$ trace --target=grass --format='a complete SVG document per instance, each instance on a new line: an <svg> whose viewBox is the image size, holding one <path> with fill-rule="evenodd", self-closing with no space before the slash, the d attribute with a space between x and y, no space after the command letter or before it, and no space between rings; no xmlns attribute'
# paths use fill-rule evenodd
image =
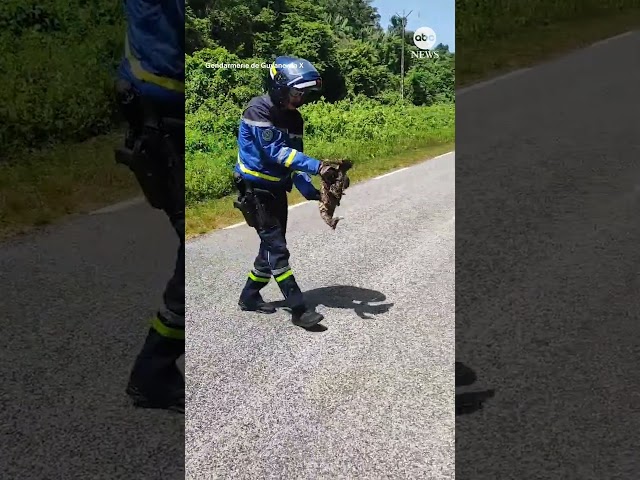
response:
<svg viewBox="0 0 640 480"><path fill-rule="evenodd" d="M486 42L459 42L456 63L456 87L461 87L515 70L544 62L599 41L640 27L640 8L635 10L593 18L584 18L554 23L515 31L502 39Z"/></svg>
<svg viewBox="0 0 640 480"><path fill-rule="evenodd" d="M44 151L14 158L7 163L0 163L0 239L5 239L18 234L26 233L34 228L49 224L69 214L84 213L108 204L140 194L139 189L133 176L125 166L115 164L113 150L122 138L122 132L115 132L111 134L100 136L78 144L60 145Z"/></svg>
<svg viewBox="0 0 640 480"><path fill-rule="evenodd" d="M207 233L212 230L225 227L243 221L243 217L238 210L233 207L234 194L222 198L200 203L192 206L188 206L186 212L186 238L189 239ZM412 165L427 158L431 158L450 151L456 147L453 141L423 147L410 147L395 155L370 159L366 162L356 163L349 173L352 186L359 182L392 170ZM293 205L307 200L294 188L289 196L289 204ZM314 177L314 184L318 187L318 178Z"/></svg>
<svg viewBox="0 0 640 480"><path fill-rule="evenodd" d="M36 227L54 222L70 214L86 212L140 194L132 174L124 167L113 162L113 148L120 141L121 133L117 132L76 144L61 145L37 154L29 154L0 164L0 240L18 233L25 233ZM537 64L602 39L640 27L640 9L603 17L559 22L515 32L500 40L469 44L457 49L456 86L461 87L512 70ZM239 213L230 206L230 197L188 207L187 235L191 237L219 227L240 221ZM367 171L354 167L353 173L354 181L370 177L452 149L452 143L432 146L410 148L397 155L389 155L367 163ZM289 200L295 203L301 200L295 189Z"/></svg>

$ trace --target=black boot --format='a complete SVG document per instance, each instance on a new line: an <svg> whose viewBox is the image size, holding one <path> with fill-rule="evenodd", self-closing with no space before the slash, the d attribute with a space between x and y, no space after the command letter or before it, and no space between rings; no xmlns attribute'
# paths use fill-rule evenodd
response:
<svg viewBox="0 0 640 480"><path fill-rule="evenodd" d="M476 382L477 377L475 373L472 369L460 362L455 362L455 386L467 386L472 384Z"/></svg>
<svg viewBox="0 0 640 480"><path fill-rule="evenodd" d="M133 405L139 408L162 409L181 413L185 414L185 398L184 389L169 393L165 392L161 395L149 395L148 393L144 393L137 385L130 380L129 384L127 386L126 392L133 401Z"/></svg>
<svg viewBox="0 0 640 480"><path fill-rule="evenodd" d="M270 278L258 276L253 272L250 272L249 277L241 294L238 304L243 311L250 311L260 313L269 314L276 313L276 308L266 302L265 302L260 294L260 290L268 284Z"/></svg>
<svg viewBox="0 0 640 480"><path fill-rule="evenodd" d="M313 310L307 310L297 309L292 311L292 323L297 326L305 328L310 328L314 326L320 322L324 319L323 315Z"/></svg>
<svg viewBox="0 0 640 480"><path fill-rule="evenodd" d="M271 314L276 312L276 308L270 304L264 301L260 295L258 294L256 299L255 297L248 300L244 300L240 299L238 304L242 311L248 311L266 314Z"/></svg>
<svg viewBox="0 0 640 480"><path fill-rule="evenodd" d="M305 328L310 328L317 324L325 318L322 315L307 307L304 300L304 296L290 270L288 274L281 277L276 277L279 287L285 298L285 302L290 309L292 314L292 324Z"/></svg>
<svg viewBox="0 0 640 480"><path fill-rule="evenodd" d="M137 358L131 373L127 387L125 392L133 399L135 407L150 408L158 408L176 411L184 413L185 397L185 382L176 362L184 352L184 340L164 337L155 330L150 329L143 347Z"/></svg>

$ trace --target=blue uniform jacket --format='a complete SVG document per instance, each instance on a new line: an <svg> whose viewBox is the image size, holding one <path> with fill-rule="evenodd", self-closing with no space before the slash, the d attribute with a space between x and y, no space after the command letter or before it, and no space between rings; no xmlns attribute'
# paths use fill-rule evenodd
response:
<svg viewBox="0 0 640 480"><path fill-rule="evenodd" d="M184 36L185 4L184 0L124 0L124 6L127 19L127 29L125 37L125 52L118 71L119 76L131 82L143 95L166 101L184 101L185 57Z"/></svg>
<svg viewBox="0 0 640 480"><path fill-rule="evenodd" d="M238 161L233 169L245 179L264 189L291 188L291 181L306 199L317 199L318 192L311 182L310 174L317 175L321 161L303 154L303 119L299 111L276 108L268 94L251 99L241 118L238 136Z"/></svg>

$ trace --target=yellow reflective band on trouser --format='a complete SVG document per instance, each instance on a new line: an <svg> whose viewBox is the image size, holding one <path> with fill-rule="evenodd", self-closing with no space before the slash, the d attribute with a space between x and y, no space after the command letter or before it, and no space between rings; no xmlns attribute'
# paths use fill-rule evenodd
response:
<svg viewBox="0 0 640 480"><path fill-rule="evenodd" d="M184 93L185 89L184 82L170 78L157 75L147 71L143 68L140 61L134 57L131 51L128 36L129 35L125 34L125 55L131 67L133 74L140 80L155 84L164 88L174 91Z"/></svg>
<svg viewBox="0 0 640 480"><path fill-rule="evenodd" d="M162 336L178 340L185 340L185 334L184 329L179 329L166 326L157 316L151 321L151 327Z"/></svg>
<svg viewBox="0 0 640 480"><path fill-rule="evenodd" d="M253 272L250 271L249 274L249 278L252 278L250 279L257 282L261 282L268 283L270 280L270 278L256 276Z"/></svg>
<svg viewBox="0 0 640 480"><path fill-rule="evenodd" d="M292 270L288 270L288 271L280 275L275 278L278 283L284 280L289 277L293 274Z"/></svg>
<svg viewBox="0 0 640 480"><path fill-rule="evenodd" d="M286 161L285 162L285 166L288 167L290 166L297 152L298 151L292 148L290 153Z"/></svg>
<svg viewBox="0 0 640 480"><path fill-rule="evenodd" d="M281 179L277 177L272 176L258 172L253 171L245 167L243 163L242 163L238 153L238 165L239 165L242 172L265 180L277 182L281 181Z"/></svg>

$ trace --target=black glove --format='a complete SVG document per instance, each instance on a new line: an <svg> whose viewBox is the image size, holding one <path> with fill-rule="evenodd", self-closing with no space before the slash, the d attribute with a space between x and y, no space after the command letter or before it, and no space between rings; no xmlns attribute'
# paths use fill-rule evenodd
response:
<svg viewBox="0 0 640 480"><path fill-rule="evenodd" d="M339 171L337 166L323 162L321 162L319 167L318 174L321 178L329 183L333 183L336 179L338 175Z"/></svg>
<svg viewBox="0 0 640 480"><path fill-rule="evenodd" d="M319 190L315 189L314 193L306 200L315 201L320 201L321 197L320 192Z"/></svg>

